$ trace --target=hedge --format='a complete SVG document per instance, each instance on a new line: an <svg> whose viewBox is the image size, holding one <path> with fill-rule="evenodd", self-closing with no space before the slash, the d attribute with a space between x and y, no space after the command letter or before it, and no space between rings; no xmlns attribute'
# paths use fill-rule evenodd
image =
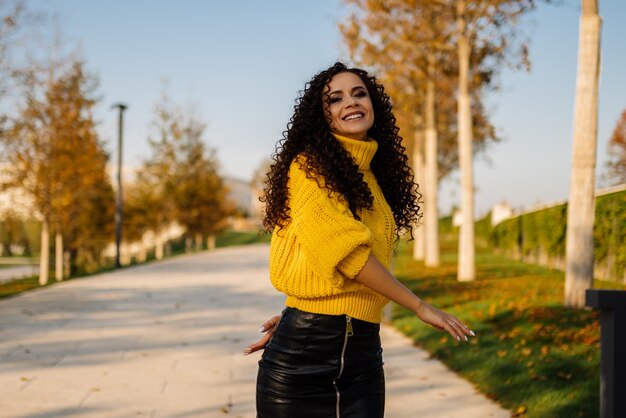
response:
<svg viewBox="0 0 626 418"><path fill-rule="evenodd" d="M513 258L554 268L564 269L566 234L567 224L567 203L513 217L492 227L489 222L490 215L476 223L476 237L479 244L484 242L491 248ZM595 273L596 278L607 280L626 281L626 190L597 197L594 230L594 241Z"/></svg>

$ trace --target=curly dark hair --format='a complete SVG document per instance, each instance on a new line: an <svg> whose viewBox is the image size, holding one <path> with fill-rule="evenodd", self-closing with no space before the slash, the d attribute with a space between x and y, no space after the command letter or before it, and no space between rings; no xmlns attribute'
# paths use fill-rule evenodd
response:
<svg viewBox="0 0 626 418"><path fill-rule="evenodd" d="M405 231L412 235L412 228L421 217L418 201L421 197L406 155L392 109L390 99L376 79L363 70L355 68L349 68L339 61L329 68L318 73L305 86L294 106L294 113L272 157L274 161L267 175L262 202L266 202L266 211L263 224L268 233L276 226L284 226L289 222L287 181L290 164L299 154L307 157L305 170L310 177L321 176L325 179L324 187L341 194L346 200L353 215L358 219L357 210L372 208L373 197L369 188L353 159L331 132L327 117L329 104L327 96L329 89L328 84L335 75L342 72L353 72L363 81L370 95L374 113L374 122L367 134L378 142L378 149L371 163L371 169L393 213L396 224L396 237Z"/></svg>

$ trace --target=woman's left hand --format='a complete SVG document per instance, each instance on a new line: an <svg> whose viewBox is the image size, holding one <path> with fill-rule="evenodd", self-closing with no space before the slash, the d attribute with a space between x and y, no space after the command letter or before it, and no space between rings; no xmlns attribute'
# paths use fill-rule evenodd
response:
<svg viewBox="0 0 626 418"><path fill-rule="evenodd" d="M468 336L475 336L475 334L468 326L452 315L436 308L422 300L416 312L417 316L424 322L441 331L448 332L451 336L459 341L463 340L468 341Z"/></svg>
<svg viewBox="0 0 626 418"><path fill-rule="evenodd" d="M259 332L265 333L261 339L255 343L251 344L243 351L244 355L248 355L254 352L265 348L267 343L274 333L282 315L276 315L266 322L259 327Z"/></svg>

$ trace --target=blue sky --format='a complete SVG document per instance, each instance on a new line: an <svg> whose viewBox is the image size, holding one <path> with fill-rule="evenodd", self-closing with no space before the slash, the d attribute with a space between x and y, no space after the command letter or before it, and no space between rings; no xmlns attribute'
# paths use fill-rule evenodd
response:
<svg viewBox="0 0 626 418"><path fill-rule="evenodd" d="M124 153L126 165L139 165L149 154L147 140L153 107L161 95L163 79L168 81L167 91L174 101L184 106L191 106L208 124L206 139L209 146L217 148L223 174L247 180L262 160L270 155L292 113L295 98L311 76L339 59L347 59L337 28L348 12L340 0L203 1L123 0L30 0L29 7L56 13L65 42L78 46L90 69L99 77L102 100L96 112L102 136L112 153L116 142L116 115L109 107L118 100L127 103ZM489 108L504 140L490 149L486 157L477 158L475 168L477 214L485 213L495 203L505 201L517 208L563 199L568 196L579 15L578 2L566 0L562 6L541 6L527 23L533 66L531 73L502 70L502 89L488 97ZM604 18L602 40L603 46L598 145L598 174L603 173L608 139L621 112L626 109L626 83L622 77L626 68L626 35L621 23L626 20L626 1L601 1L600 11ZM440 208L445 213L460 200L457 175L453 175L441 185Z"/></svg>

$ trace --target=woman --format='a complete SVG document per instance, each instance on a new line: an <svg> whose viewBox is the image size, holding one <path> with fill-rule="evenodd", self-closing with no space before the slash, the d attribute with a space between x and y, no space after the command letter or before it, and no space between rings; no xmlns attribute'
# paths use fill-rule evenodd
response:
<svg viewBox="0 0 626 418"><path fill-rule="evenodd" d="M287 295L285 311L262 325L263 339L244 350L245 355L264 347L257 379L257 413L259 418L308 417L382 417L384 413L384 379L379 332L382 309L389 299L411 310L424 322L449 333L460 341L475 334L455 317L428 305L403 285L389 272L395 240L404 232L409 232L419 216L418 192L402 146L389 98L381 85L364 71L338 63L317 74L307 85L296 105L294 114L274 156L275 161L268 175L264 199L266 203L265 228L273 230L270 252L270 279L276 288Z"/></svg>

